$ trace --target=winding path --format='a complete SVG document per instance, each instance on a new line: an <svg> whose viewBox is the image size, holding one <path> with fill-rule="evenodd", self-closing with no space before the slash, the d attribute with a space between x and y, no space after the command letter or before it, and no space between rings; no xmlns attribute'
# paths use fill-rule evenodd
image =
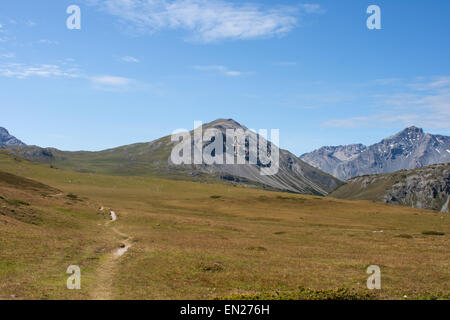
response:
<svg viewBox="0 0 450 320"><path fill-rule="evenodd" d="M108 300L112 299L112 294L113 282L114 276L116 272L116 265L118 260L121 256L125 254L132 245L132 238L116 229L114 226L110 229L117 235L122 238L120 248L116 249L113 253L108 253L104 260L100 265L97 270L97 285L96 289L92 292L92 298L95 300ZM115 211L110 210L110 220L106 224L107 226L113 222L117 221L118 217Z"/></svg>

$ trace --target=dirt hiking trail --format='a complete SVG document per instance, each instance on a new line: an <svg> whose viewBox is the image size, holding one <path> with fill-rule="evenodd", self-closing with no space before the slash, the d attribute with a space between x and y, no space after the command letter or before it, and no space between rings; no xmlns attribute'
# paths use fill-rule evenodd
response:
<svg viewBox="0 0 450 320"><path fill-rule="evenodd" d="M113 283L114 276L116 272L117 263L121 257L125 254L132 245L132 238L116 229L116 227L111 227L111 229L120 239L120 246L112 252L108 253L101 259L103 260L100 265L97 269L97 285L95 289L91 295L92 299L97 300L108 300L113 299L112 293ZM110 220L106 224L107 228L112 223L118 221L118 217L115 211L110 210Z"/></svg>

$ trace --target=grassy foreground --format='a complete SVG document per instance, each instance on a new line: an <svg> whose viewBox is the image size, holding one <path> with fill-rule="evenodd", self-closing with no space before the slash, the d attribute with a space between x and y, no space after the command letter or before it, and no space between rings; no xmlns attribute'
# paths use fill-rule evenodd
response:
<svg viewBox="0 0 450 320"><path fill-rule="evenodd" d="M21 179L19 184L0 178L0 298L67 299L117 298L122 299L213 299L217 298L268 299L344 299L373 298L390 299L415 298L449 298L450 286L449 215L435 212L366 201L351 201L240 188L222 185L175 181L152 178L107 176L53 169L48 166L19 161L0 153L0 171L41 182L28 188L29 182ZM366 267L378 264L382 273L382 289L372 293L366 287ZM79 265L82 271L82 290L67 290L66 285L68 265ZM115 257L113 252L127 240L132 245L122 257ZM109 222L109 208L117 213L118 221Z"/></svg>

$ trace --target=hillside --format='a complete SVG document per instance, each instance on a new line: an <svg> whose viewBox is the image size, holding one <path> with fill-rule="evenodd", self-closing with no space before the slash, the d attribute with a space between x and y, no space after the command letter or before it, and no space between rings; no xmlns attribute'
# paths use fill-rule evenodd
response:
<svg viewBox="0 0 450 320"><path fill-rule="evenodd" d="M450 163L429 166L412 170L404 170L395 172L390 174L372 175L358 177L348 180L346 184L342 186L330 194L330 197L355 200L371 200L382 201L386 203L398 204L418 208L425 208L444 212L448 212L450 189Z"/></svg>
<svg viewBox="0 0 450 320"><path fill-rule="evenodd" d="M389 173L404 169L409 170L439 163L446 163L450 162L450 137L425 133L422 129L413 126L406 129L371 146L365 146L361 144L356 144L344 146L323 147L310 153L303 154L300 159L319 169L332 175L344 181L353 177L370 174Z"/></svg>
<svg viewBox="0 0 450 320"><path fill-rule="evenodd" d="M384 299L448 298L450 294L448 260L450 222L446 216L435 212L366 201L353 201L235 187L218 184L208 184L143 177L111 176L62 170L10 157L0 151L0 171L17 176L20 183L0 184L0 299L206 299L236 297L288 297L292 299L310 299L338 297L345 299L379 298ZM379 265L383 273L382 291L370 292L366 289L366 267L373 264ZM81 290L66 290L67 277L66 270L69 265L79 265L82 273ZM115 254L123 244L130 245L129 250L120 258ZM112 223L107 214L113 209L119 218ZM47 193L47 188L58 189L59 193ZM31 181L32 187L27 189L22 183Z"/></svg>
<svg viewBox="0 0 450 320"><path fill-rule="evenodd" d="M33 146L10 146L6 150L14 155L31 161L48 163L55 167L83 172L133 176L149 176L207 182L218 182L248 187L254 187L271 190L279 190L307 194L326 195L341 184L339 180L307 164L288 151L280 149L280 162L278 174L271 176L264 176L260 174L261 164L250 164L240 165L217 164L211 165L175 165L170 162L170 156L175 143L171 141L171 136L167 136L148 143L139 143L97 152L67 152L49 148L45 149ZM216 128L225 136L225 129L240 129L247 130L247 128L230 119L219 119L202 126L204 131L210 128ZM208 144L204 141L203 148Z"/></svg>
<svg viewBox="0 0 450 320"><path fill-rule="evenodd" d="M53 194L59 193L60 191L56 189L36 181L5 172L0 171L0 186L7 187L15 188L17 189L31 191L38 192L44 195Z"/></svg>
<svg viewBox="0 0 450 320"><path fill-rule="evenodd" d="M66 270L68 266L75 263L83 267L86 288L92 288L88 282L95 278L95 271L98 267L99 259L104 251L111 250L116 245L114 237L103 225L109 217L99 213L95 202L86 197L79 197L71 193L38 181L16 175L18 173L34 176L34 172L41 172L50 177L49 172L44 169L25 162L19 162L9 159L0 152L0 203L0 299L85 299L87 295L81 292L70 291L65 288Z"/></svg>

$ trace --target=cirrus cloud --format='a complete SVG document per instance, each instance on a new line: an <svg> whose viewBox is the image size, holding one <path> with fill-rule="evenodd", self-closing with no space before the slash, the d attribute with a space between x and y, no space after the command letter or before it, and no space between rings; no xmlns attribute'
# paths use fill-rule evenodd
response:
<svg viewBox="0 0 450 320"><path fill-rule="evenodd" d="M131 78L112 75L90 75L85 73L77 67L72 65L69 63L71 59L65 59L67 60L59 64L42 64L32 65L21 63L0 63L0 77L14 78L23 80L36 78L59 79L79 79L88 81L94 89L106 91L117 91L140 90L152 90L156 92L158 88Z"/></svg>
<svg viewBox="0 0 450 320"><path fill-rule="evenodd" d="M22 79L33 77L44 77L48 78L52 77L77 78L81 76L80 71L76 68L69 68L65 69L58 65L53 64L49 64L31 65L20 63L7 63L5 64L0 64L0 76Z"/></svg>
<svg viewBox="0 0 450 320"><path fill-rule="evenodd" d="M249 73L251 72L244 72L235 70L231 70L228 68L224 66L220 65L208 65L204 66L194 66L193 68L199 71L213 71L218 72L224 75L234 77L251 74Z"/></svg>
<svg viewBox="0 0 450 320"><path fill-rule="evenodd" d="M122 57L121 59L123 62L134 63L139 63L140 61L140 60L134 57L130 56L124 56L126 57Z"/></svg>
<svg viewBox="0 0 450 320"><path fill-rule="evenodd" d="M300 16L315 13L321 13L321 7L316 4L309 4L286 6L267 6L250 3L238 3L221 0L87 0L88 4L97 6L107 13L117 17L131 29L135 31L151 33L165 29L181 29L190 32L189 40L204 42L213 42L221 40L242 40L283 35L292 30L298 23Z"/></svg>
<svg viewBox="0 0 450 320"><path fill-rule="evenodd" d="M378 112L366 115L361 115L340 119L331 119L324 122L323 125L329 127L351 128L360 127L373 127L382 124L393 125L402 124L402 126L407 126L414 125L431 129L450 129L450 76L440 76L438 77L423 77L418 80L405 82L398 81L399 91L388 94L379 94L370 96L366 103L378 105Z"/></svg>
<svg viewBox="0 0 450 320"><path fill-rule="evenodd" d="M124 89L129 87L133 80L125 77L114 76L110 75L103 75L99 76L94 76L90 78L94 86L94 87L102 89Z"/></svg>

